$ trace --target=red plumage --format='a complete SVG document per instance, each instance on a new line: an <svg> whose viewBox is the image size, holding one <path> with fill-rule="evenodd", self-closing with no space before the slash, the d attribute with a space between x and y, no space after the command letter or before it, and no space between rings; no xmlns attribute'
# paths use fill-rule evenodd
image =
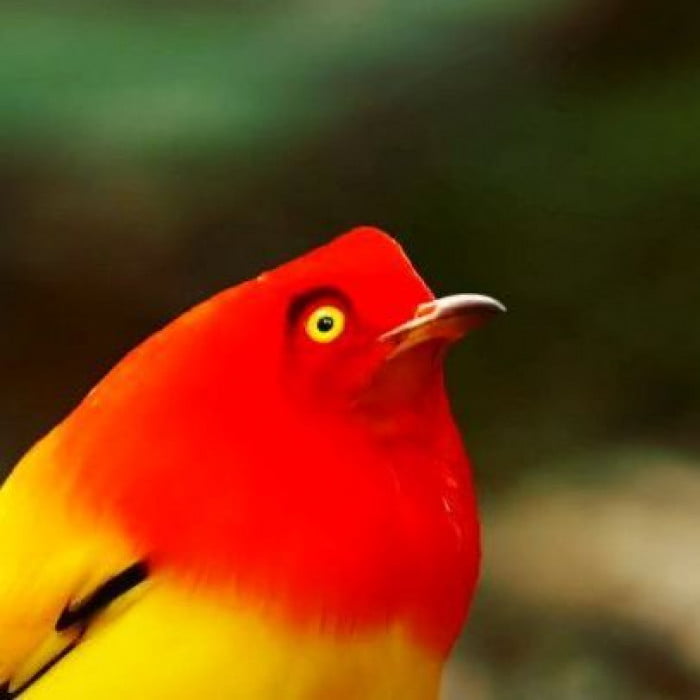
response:
<svg viewBox="0 0 700 700"><path fill-rule="evenodd" d="M216 296L188 312L128 355L68 418L57 437L58 467L73 482L80 504L126 532L153 567L215 589L234 589L246 600L294 624L322 624L339 631L360 629L388 621L402 621L436 652L448 650L461 627L477 577L479 554L478 522L467 461L445 397L438 345L415 351L404 361L429 368L418 393L402 382L383 400L373 385L389 351L377 338L413 316L417 306L434 298L394 241L374 229L359 229L317 251ZM317 303L334 303L348 315L348 327L342 338L327 347L312 342L303 331L303 320Z"/></svg>

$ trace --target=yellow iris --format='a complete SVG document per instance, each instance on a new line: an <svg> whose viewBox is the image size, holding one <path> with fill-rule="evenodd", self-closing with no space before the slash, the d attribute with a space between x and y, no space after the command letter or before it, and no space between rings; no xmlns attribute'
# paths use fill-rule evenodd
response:
<svg viewBox="0 0 700 700"><path fill-rule="evenodd" d="M332 306L321 306L313 311L308 318L306 325L306 331L309 337L316 342L321 343L329 343L337 339L343 332L345 328L346 317L343 311L336 307Z"/></svg>

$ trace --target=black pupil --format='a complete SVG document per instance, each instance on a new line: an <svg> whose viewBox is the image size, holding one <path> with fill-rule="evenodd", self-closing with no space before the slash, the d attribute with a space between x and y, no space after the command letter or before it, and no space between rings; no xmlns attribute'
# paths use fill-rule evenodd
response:
<svg viewBox="0 0 700 700"><path fill-rule="evenodd" d="M333 329L334 325L334 321L332 317L328 316L324 316L318 319L317 326L318 330L323 333L328 333Z"/></svg>

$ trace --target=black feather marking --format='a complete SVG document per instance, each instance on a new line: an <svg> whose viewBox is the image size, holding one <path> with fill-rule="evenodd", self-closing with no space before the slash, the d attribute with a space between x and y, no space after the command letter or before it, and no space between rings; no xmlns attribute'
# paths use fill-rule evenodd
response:
<svg viewBox="0 0 700 700"><path fill-rule="evenodd" d="M89 596L74 608L67 606L63 611L55 624L55 631L60 633L74 627L78 629L78 635L64 649L51 659L21 686L11 692L9 681L0 685L0 700L13 700L18 697L41 678L68 655L80 642L91 618L116 600L130 591L145 580L149 573L147 563L140 561L130 566L101 585Z"/></svg>
<svg viewBox="0 0 700 700"><path fill-rule="evenodd" d="M80 640L80 637L66 646L61 652L51 659L21 686L12 692L9 691L9 684L0 687L4 694L0 696L0 700L12 700L20 696L26 690L40 679L58 663L66 657L76 646Z"/></svg>
<svg viewBox="0 0 700 700"><path fill-rule="evenodd" d="M76 625L84 625L97 613L144 581L148 575L148 568L146 563L142 561L134 564L108 580L94 591L91 595L74 608L67 606L60 615L55 625L55 631L60 632Z"/></svg>

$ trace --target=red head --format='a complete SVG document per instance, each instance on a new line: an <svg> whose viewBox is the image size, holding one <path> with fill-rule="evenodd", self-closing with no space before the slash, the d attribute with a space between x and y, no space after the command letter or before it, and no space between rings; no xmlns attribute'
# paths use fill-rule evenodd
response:
<svg viewBox="0 0 700 700"><path fill-rule="evenodd" d="M294 623L327 625L341 632L399 620L436 650L447 651L461 626L478 570L478 525L466 460L443 390L441 358L445 346L499 307L486 297L463 296L437 302L394 241L383 233L367 228L357 230L316 251L210 299L183 316L127 356L63 425L59 445L63 464L70 464L83 500L125 530L154 568L162 567L217 590L236 591Z"/></svg>

